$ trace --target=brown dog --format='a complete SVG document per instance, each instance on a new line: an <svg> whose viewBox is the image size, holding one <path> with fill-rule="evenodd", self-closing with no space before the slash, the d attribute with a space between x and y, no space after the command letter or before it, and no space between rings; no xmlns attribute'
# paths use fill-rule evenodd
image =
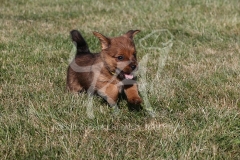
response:
<svg viewBox="0 0 240 160"><path fill-rule="evenodd" d="M132 104L137 105L141 103L142 101L138 93L137 85L135 75L134 77L134 72L137 68L136 49L133 40L133 36L139 32L139 30L131 30L122 36L113 38L109 38L97 32L93 32L94 35L100 39L102 49L100 53L92 54L89 50L87 44L77 29L70 32L72 39L76 46L77 50L76 56L70 64L68 68L67 75L67 86L68 90L72 92L77 93L83 90L87 91L89 93L97 93L102 97L108 102L110 106L116 106L118 98L119 93L123 90L126 95L128 102Z"/></svg>

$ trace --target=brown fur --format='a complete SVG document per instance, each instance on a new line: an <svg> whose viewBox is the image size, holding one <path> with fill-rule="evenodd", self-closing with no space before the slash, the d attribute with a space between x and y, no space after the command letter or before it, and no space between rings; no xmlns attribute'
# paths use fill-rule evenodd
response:
<svg viewBox="0 0 240 160"><path fill-rule="evenodd" d="M126 76L132 75L137 67L136 51L135 46L133 40L133 36L140 31L138 30L130 30L125 34L119 37L111 38L106 37L98 32L94 32L94 35L100 39L102 49L100 53L93 54L89 50L87 44L81 35L76 29L71 32L71 37L77 48L77 52L75 58L70 64L68 68L67 77L67 86L68 90L72 92L77 93L84 90L90 93L96 93L105 99L112 106L116 105L117 103L119 93L123 90L127 97L128 102L132 104L140 104L142 101L139 95L135 78L131 79L126 79Z"/></svg>

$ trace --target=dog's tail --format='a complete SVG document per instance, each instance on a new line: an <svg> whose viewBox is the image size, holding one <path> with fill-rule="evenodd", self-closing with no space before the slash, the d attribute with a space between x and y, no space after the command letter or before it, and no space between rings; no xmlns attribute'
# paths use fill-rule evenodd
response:
<svg viewBox="0 0 240 160"><path fill-rule="evenodd" d="M77 49L76 55L84 54L86 53L90 53L88 46L88 45L78 30L73 30L70 32L71 38Z"/></svg>

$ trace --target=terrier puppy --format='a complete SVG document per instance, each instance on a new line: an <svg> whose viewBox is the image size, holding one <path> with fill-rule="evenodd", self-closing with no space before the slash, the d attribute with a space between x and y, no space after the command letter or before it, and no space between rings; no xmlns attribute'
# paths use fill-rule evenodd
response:
<svg viewBox="0 0 240 160"><path fill-rule="evenodd" d="M109 38L97 32L92 33L100 40L101 44L101 52L94 54L90 52L87 43L78 30L73 30L70 32L72 40L76 46L77 49L75 57L68 67L67 76L67 86L68 90L72 92L77 93L81 91L86 91L91 94L96 93L102 97L108 102L111 107L117 106L117 102L119 94L123 89L127 99L130 104L139 105L142 101L138 93L136 78L133 73L136 71L138 63L137 62L136 51L133 39L134 35L141 31L137 30L130 30L125 34L121 36L113 38Z"/></svg>

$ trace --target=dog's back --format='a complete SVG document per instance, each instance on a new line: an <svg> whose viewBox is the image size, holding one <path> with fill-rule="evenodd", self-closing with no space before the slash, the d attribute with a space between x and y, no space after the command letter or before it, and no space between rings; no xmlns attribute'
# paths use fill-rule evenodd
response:
<svg viewBox="0 0 240 160"><path fill-rule="evenodd" d="M84 89L86 89L85 90L89 88L91 84L89 78L93 76L90 75L94 73L91 72L91 66L90 64L94 63L95 60L97 55L99 54L92 54L89 49L88 46L88 45L80 33L76 30L73 30L70 32L71 38L77 49L75 57L68 67L67 85L69 90L73 92L78 92ZM78 81L81 77L81 81L82 82Z"/></svg>

